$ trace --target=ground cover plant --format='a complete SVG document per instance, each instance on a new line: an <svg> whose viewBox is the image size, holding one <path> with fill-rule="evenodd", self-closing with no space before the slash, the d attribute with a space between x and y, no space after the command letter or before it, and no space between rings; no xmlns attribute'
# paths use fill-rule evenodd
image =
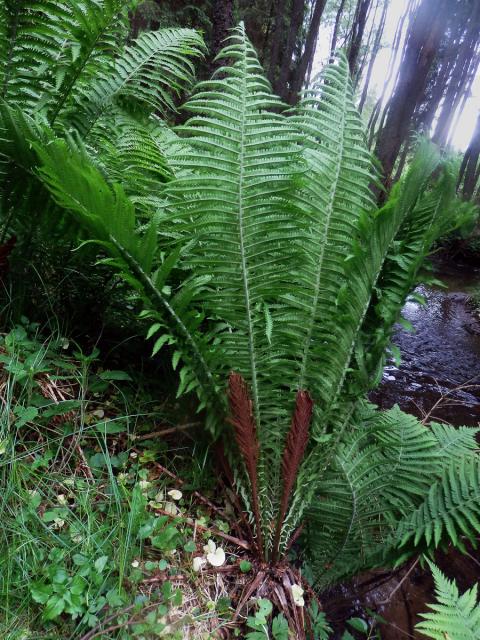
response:
<svg viewBox="0 0 480 640"><path fill-rule="evenodd" d="M388 349L399 358L389 341L404 302L419 279L424 260L436 239L466 222L473 209L456 201L456 167L428 142L419 142L417 154L382 208L377 208L371 191L378 178L355 105L347 61L341 56L329 66L295 109L287 111L270 89L242 24L234 31L220 56L221 66L211 80L198 84L183 109L191 117L174 130L157 117L161 108L174 106L169 96L192 78L191 57L199 56L203 45L195 31L170 31L145 34L118 54L117 43L125 40L123 3L107 3L81 2L29 6L19 15L46 37L30 43L32 29L13 31L8 1L1 6L11 45L8 60L26 60L6 67L5 94L11 98L1 106L2 150L5 161L5 229L14 228L38 203L27 194L18 210L15 189L20 171L35 198L41 193L44 216L61 232L58 219L75 223L74 238L132 288L131 300L147 327L155 356L167 347L179 380L178 397L194 392L206 431L223 445L216 455L235 492L232 506L239 521L236 541L244 545L247 579L236 596L234 621L257 599L256 614L246 619L250 637L320 637L325 632L318 593L368 568L398 564L418 552L430 552L449 541L460 548L479 531L480 470L474 429L423 424L396 408L382 413L365 401L366 393L379 382ZM62 588L55 590L55 574L42 577L35 592L36 601L58 614L82 614L82 624L97 624L96 614L106 608L102 561L75 582L59 553L52 566L60 566ZM85 580L101 583L99 608L90 612L83 599ZM44 50L45 64L39 76L24 72L32 48ZM28 423L35 422L40 408L28 403L14 415ZM110 508L115 508L116 468L108 466ZM126 568L115 569L120 593ZM216 549L212 546L197 563L198 570ZM56 19L45 32L41 20ZM135 511L134 493L126 500ZM63 42L75 42L66 54ZM241 567L226 567L236 575Z"/></svg>

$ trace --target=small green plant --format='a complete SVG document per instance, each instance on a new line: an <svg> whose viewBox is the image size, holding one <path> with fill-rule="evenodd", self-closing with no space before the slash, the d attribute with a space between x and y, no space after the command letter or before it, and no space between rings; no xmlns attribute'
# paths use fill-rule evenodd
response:
<svg viewBox="0 0 480 640"><path fill-rule="evenodd" d="M280 614L270 620L273 609L272 603L267 599L258 599L256 604L257 608L254 616L249 616L246 623L249 630L246 635L246 640L288 640L289 636L289 628L286 620L282 614Z"/></svg>

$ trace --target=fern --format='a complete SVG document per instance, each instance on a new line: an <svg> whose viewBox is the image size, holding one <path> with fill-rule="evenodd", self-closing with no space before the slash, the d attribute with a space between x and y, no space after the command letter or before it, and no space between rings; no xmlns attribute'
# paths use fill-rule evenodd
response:
<svg viewBox="0 0 480 640"><path fill-rule="evenodd" d="M73 213L90 232L96 242L108 250L112 257L109 261L129 283L144 297L146 311L143 315L155 321L150 332L151 337L163 329L163 343L177 344L178 355L183 357L185 364L180 373L181 383L190 391L198 388L200 398L213 410L210 417L213 423L223 416L224 412L212 373L212 365L207 361L209 336L203 337L196 331L203 318L197 313L187 309L189 303L202 292L204 283L201 278L189 279L171 298L162 291L166 280L179 258L179 253L175 252L168 256L159 265L157 258L156 227L154 221L143 235L138 233L135 211L131 201L127 198L121 185L108 183L99 171L81 153L71 152L65 143L58 142L45 148L36 147L42 163L41 176L58 203Z"/></svg>
<svg viewBox="0 0 480 640"><path fill-rule="evenodd" d="M480 462L477 456L470 455L451 462L445 469L440 479L433 484L421 505L400 523L397 533L400 546L404 546L407 542L412 541L416 547L423 540L428 547L437 547L446 534L452 543L463 550L462 535L473 541L480 530Z"/></svg>
<svg viewBox="0 0 480 640"><path fill-rule="evenodd" d="M175 94L193 78L191 59L202 51L198 35L180 29L144 35L115 58L109 43L122 31L108 30L108 11L93 29L100 29L104 64L96 71L90 35L80 43L79 56L84 63L55 85L42 80L46 93L44 117L29 115L29 102L1 108L7 162L44 186L59 213L65 211L81 224L88 240L97 243L102 261L111 265L142 299L155 354L166 344L173 346L173 368L179 367L179 393L196 392L215 435L228 420L225 392L230 372L230 394L236 438L225 438L237 486L254 525L260 557L273 561L283 557L295 531L304 523L318 583L325 587L359 570L391 562L413 552L415 545L436 545L450 538L461 547L461 535L471 538L478 529L479 466L472 431L460 431L458 437L434 424L431 429L396 409L380 414L361 400L378 379L395 322L433 241L450 225L455 202L451 169L430 143L421 143L409 171L382 209L376 210L369 187L377 178L356 109L346 60L340 55L294 112L286 112L266 80L242 25L234 31L220 57L227 62L210 81L200 83L184 108L191 117L172 133L153 113L176 105L165 92L167 83ZM311 397L316 411L311 426Z"/></svg>
<svg viewBox="0 0 480 640"><path fill-rule="evenodd" d="M424 620L416 625L416 630L426 636L435 640L477 640L479 636L480 622L480 605L478 601L478 586L476 585L461 595L455 582L449 580L433 563L429 563L435 582L436 603L429 605L432 611L425 614L420 614Z"/></svg>

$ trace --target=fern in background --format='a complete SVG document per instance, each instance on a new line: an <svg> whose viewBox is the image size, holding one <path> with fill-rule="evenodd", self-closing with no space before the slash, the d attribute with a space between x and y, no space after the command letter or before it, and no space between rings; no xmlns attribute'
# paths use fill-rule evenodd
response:
<svg viewBox="0 0 480 640"><path fill-rule="evenodd" d="M1 0L0 5L0 33L4 39L1 47L0 108L0 238L5 242L13 233L17 238L17 248L12 259L19 281L13 294L22 299L20 289L36 278L30 266L33 261L38 272L50 269L53 263L47 256L63 254L62 262L82 271L81 256L72 256L71 250L78 238L79 230L51 200L36 178L27 141L37 139L25 131L25 123L43 139L73 137L87 145L89 153L104 170L107 164L112 175L123 173L122 183L129 176L128 193L139 203L144 199L148 199L148 215L153 215L152 204L161 209L160 191L171 174L156 152L158 124L152 114L170 114L180 93L192 84L194 73L193 59L202 55L203 41L195 31L186 29L170 29L144 34L128 46L129 21L128 12L136 3L117 0L68 0L60 3L44 0L40 2ZM155 168L147 181L147 171L142 171L143 181L132 168L142 161L145 169L147 143L154 157ZM84 251L86 264L95 257ZM138 151L140 144L144 152L141 160ZM116 163L112 157L112 150L116 151Z"/></svg>

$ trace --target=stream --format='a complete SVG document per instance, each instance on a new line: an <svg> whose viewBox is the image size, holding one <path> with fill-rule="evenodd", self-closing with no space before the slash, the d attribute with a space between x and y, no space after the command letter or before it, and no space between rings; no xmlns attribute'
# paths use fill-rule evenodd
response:
<svg viewBox="0 0 480 640"><path fill-rule="evenodd" d="M426 306L414 301L407 302L402 315L413 326L413 333L398 325L393 342L401 348L402 360L398 367L392 362L388 363L380 387L371 394L370 399L385 410L397 404L404 410L430 421L447 422L454 425L480 426L480 313L474 310L471 300L472 289L480 286L480 269L469 266L441 265L436 266L436 275L446 286L419 286L416 291L426 299ZM371 572L360 577L352 584L340 587L326 597L325 604L327 615L338 630L350 616L359 616L373 621L373 612L383 617L386 622L376 624L383 640L404 640L408 638L425 638L413 629L420 619L417 614L428 611L427 604L434 600L432 579L430 573L411 563L397 573L384 574ZM437 564L448 577L456 579L461 592L480 580L480 552L470 549L467 557L453 550L436 556ZM342 637L340 631L335 637Z"/></svg>

